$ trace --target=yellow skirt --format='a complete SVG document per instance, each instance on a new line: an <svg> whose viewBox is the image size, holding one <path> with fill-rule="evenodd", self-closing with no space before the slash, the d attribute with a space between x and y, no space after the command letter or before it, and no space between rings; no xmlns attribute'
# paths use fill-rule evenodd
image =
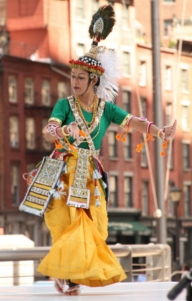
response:
<svg viewBox="0 0 192 301"><path fill-rule="evenodd" d="M94 186L92 178L92 168L90 164L87 183L87 189L90 189L90 206L89 210L79 209L72 207L66 206L67 195L68 189L73 183L77 160L74 156L69 161L67 166L68 172L63 176L65 196L60 197L60 199L52 199L45 214L45 221L51 233L53 244L49 253L41 262L38 268L38 272L51 277L62 279L70 279L72 282L93 287L99 286L103 286L115 283L124 280L126 276L116 257L108 247L105 241L107 237L107 217L105 196L101 187L99 186L101 206L95 207Z"/></svg>

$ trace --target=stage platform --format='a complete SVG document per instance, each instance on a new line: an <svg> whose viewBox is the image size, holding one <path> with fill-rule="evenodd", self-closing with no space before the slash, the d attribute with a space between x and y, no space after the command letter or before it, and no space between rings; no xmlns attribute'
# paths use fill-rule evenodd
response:
<svg viewBox="0 0 192 301"><path fill-rule="evenodd" d="M96 288L82 287L81 294L78 296L63 296L56 292L53 286L53 282L49 281L45 282L38 282L31 286L0 287L0 300L7 301L59 301L63 300L70 301L166 301L168 300L166 296L168 291L173 287L175 283L167 282L160 282L156 283L152 282L132 283L120 283L100 288ZM185 301L185 292L182 292L176 300L181 301Z"/></svg>

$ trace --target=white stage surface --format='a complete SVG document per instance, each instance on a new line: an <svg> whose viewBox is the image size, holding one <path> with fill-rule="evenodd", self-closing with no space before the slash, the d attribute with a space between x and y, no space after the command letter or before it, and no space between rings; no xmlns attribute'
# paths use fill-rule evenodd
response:
<svg viewBox="0 0 192 301"><path fill-rule="evenodd" d="M69 301L166 301L168 300L166 296L168 291L175 285L175 283L167 282L162 282L156 283L152 282L132 283L120 283L100 288L96 288L82 287L81 294L78 296L63 296L56 292L53 286L53 282L38 282L31 286L0 287L0 300L7 301L49 301L59 301L64 300ZM186 292L184 290L175 300L184 301Z"/></svg>

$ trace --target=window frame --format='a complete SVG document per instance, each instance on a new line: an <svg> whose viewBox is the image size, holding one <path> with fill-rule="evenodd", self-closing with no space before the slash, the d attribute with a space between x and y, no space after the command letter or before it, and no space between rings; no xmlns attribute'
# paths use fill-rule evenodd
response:
<svg viewBox="0 0 192 301"><path fill-rule="evenodd" d="M190 143L182 142L182 156L183 166L183 170L185 171L190 169Z"/></svg>
<svg viewBox="0 0 192 301"><path fill-rule="evenodd" d="M109 207L118 207L118 176L116 175L111 174L109 177L109 184L110 196ZM115 186L113 192L111 189L111 181L112 177L114 180ZM114 196L113 201L114 199L113 205L111 201L111 196Z"/></svg>
<svg viewBox="0 0 192 301"><path fill-rule="evenodd" d="M172 28L172 21L173 23L172 19L164 19L164 29L163 27L164 30L163 31L164 35L163 33L164 37L168 37L169 36L168 27L169 26L171 25ZM167 25L166 23L167 21Z"/></svg>
<svg viewBox="0 0 192 301"><path fill-rule="evenodd" d="M10 143L10 147L14 149L19 149L19 137L20 139L19 134L19 117L15 115L11 115L13 116L9 116L9 135ZM11 119L12 119L14 118L18 121L16 122L17 124L17 133L13 131L12 133L11 130ZM17 140L16 138L15 141L15 146L14 144L11 137L12 134L15 134L16 133ZM15 129L15 125L14 124L13 129Z"/></svg>
<svg viewBox="0 0 192 301"><path fill-rule="evenodd" d="M191 206L190 202L191 190L191 185L187 184L184 184L183 187L183 191L184 197L183 195L184 203L184 215L185 217L189 217L191 214ZM187 188L187 196L186 198L186 193L185 188Z"/></svg>
<svg viewBox="0 0 192 301"><path fill-rule="evenodd" d="M82 2L81 6L80 4L79 6L79 0L78 0L76 0L76 14L77 18L83 20L85 16L84 9L84 0L80 0ZM80 10L81 12L79 15Z"/></svg>
<svg viewBox="0 0 192 301"><path fill-rule="evenodd" d="M129 132L127 135L126 140L123 144L123 150L124 160L131 160L132 158L132 133Z"/></svg>
<svg viewBox="0 0 192 301"><path fill-rule="evenodd" d="M140 185L142 185L141 194L142 210L142 215L144 216L148 216L149 214L149 181L147 180L142 180L142 184ZM143 188L146 188L146 195L142 192L144 192ZM146 201L147 200L146 204L145 202L144 204L144 196ZM147 203L147 207L146 205Z"/></svg>
<svg viewBox="0 0 192 301"><path fill-rule="evenodd" d="M26 129L25 133L26 145L26 149L29 150L35 150L36 148L36 135L35 122L35 118L33 117L26 117L25 121ZM28 127L27 122L29 120L33 120L33 124L34 132L35 133L31 133L35 135L34 136L33 140L32 138L33 142L33 144L30 148L29 146L30 142L30 138L28 141L27 132L27 125ZM30 134L32 134L30 133L28 133Z"/></svg>
<svg viewBox="0 0 192 301"><path fill-rule="evenodd" d="M25 78L24 89L24 103L28 105L30 105L34 104L34 82L32 78L28 77ZM30 95L31 94L30 96L32 96L32 101L28 102L30 101L26 101L26 93L27 95L26 90L29 89L29 91L31 87L31 91ZM26 82L27 80L31 80L32 86L30 87L28 86L27 88L27 84Z"/></svg>
<svg viewBox="0 0 192 301"><path fill-rule="evenodd" d="M139 71L139 86L144 87L148 86L147 85L147 65L146 61L142 60L140 60ZM144 65L144 69L143 67Z"/></svg>
<svg viewBox="0 0 192 301"><path fill-rule="evenodd" d="M181 74L180 82L181 86L181 92L185 93L188 92L189 85L188 84L188 68L181 68L180 74ZM186 76L182 76L184 75L182 74L186 74ZM185 70L185 73L184 72Z"/></svg>
<svg viewBox="0 0 192 301"><path fill-rule="evenodd" d="M48 79L42 79L41 84L41 103L42 105L47 107L51 106L51 81ZM43 95L43 91L44 87L43 88L43 83L46 83L44 82L49 83L48 87L47 85L48 89L46 87L46 90L45 88L46 94L48 90L48 95L46 95ZM43 100L47 98L47 96L48 96L48 101L49 102L45 101Z"/></svg>
<svg viewBox="0 0 192 301"><path fill-rule="evenodd" d="M131 52L129 51L123 51L122 58L123 58L123 62L122 69L124 78L125 77L130 77L131 73L131 64L130 66L131 60ZM127 56L127 64L125 64L126 60L125 56Z"/></svg>
<svg viewBox="0 0 192 301"><path fill-rule="evenodd" d="M110 130L108 134L108 143L109 155L109 159L117 158L118 157L117 150L117 146L116 135L116 131ZM114 138L113 143L114 141L113 145L111 142L110 144L110 135L113 134L113 140ZM110 154L113 153L113 155ZM111 151L112 149L112 153Z"/></svg>
<svg viewBox="0 0 192 301"><path fill-rule="evenodd" d="M13 104L17 104L18 102L18 89L17 76L15 75L9 75L8 78L8 95L9 103ZM15 84L11 86L15 87L14 88L13 91L14 97L12 98L10 90L10 82L11 78L14 78L15 80Z"/></svg>
<svg viewBox="0 0 192 301"><path fill-rule="evenodd" d="M11 205L14 207L18 206L20 201L20 167L18 163L16 163L12 162L10 167L11 187ZM14 168L14 166L17 170L17 189L18 187L16 194L14 190L12 193L13 176L12 172L12 168ZM16 199L16 201L13 201L13 199Z"/></svg>
<svg viewBox="0 0 192 301"><path fill-rule="evenodd" d="M126 112L130 113L131 111L131 91L126 90L122 90L122 100L123 108ZM127 96L128 97L125 97L125 93Z"/></svg>
<svg viewBox="0 0 192 301"><path fill-rule="evenodd" d="M122 8L122 28L124 29L128 29L130 26L130 22L129 7L130 5L124 2L123 1Z"/></svg>
<svg viewBox="0 0 192 301"><path fill-rule="evenodd" d="M45 128L48 123L48 119L46 118L42 118L41 122L42 128L42 141L41 145L43 150L46 151L51 151L52 149L52 144L45 139L46 128Z"/></svg>
<svg viewBox="0 0 192 301"><path fill-rule="evenodd" d="M124 178L124 202L125 208L133 208L133 177L131 176L125 175ZM130 187L129 188L126 192L126 187ZM128 185L126 185L126 181L128 180Z"/></svg>
<svg viewBox="0 0 192 301"><path fill-rule="evenodd" d="M189 118L190 118L189 114L190 116L189 111L189 105L182 105L181 118L181 127L182 131L187 131L191 130L189 128ZM185 114L184 112L185 110Z"/></svg>
<svg viewBox="0 0 192 301"><path fill-rule="evenodd" d="M168 65L165 66L164 82L165 90L168 91L172 91L173 81L173 79L172 66Z"/></svg>
<svg viewBox="0 0 192 301"><path fill-rule="evenodd" d="M67 86L66 82L62 81L58 81L57 86L57 96L58 100L62 98L65 98L67 95ZM62 89L59 89L59 84L61 87L61 84L65 84L62 86L65 86L65 88L62 92ZM58 94L63 93L63 96L62 96Z"/></svg>

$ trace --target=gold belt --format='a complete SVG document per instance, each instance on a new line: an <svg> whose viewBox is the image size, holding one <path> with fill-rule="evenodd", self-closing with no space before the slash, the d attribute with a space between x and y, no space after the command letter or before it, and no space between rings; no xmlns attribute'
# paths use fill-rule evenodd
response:
<svg viewBox="0 0 192 301"><path fill-rule="evenodd" d="M98 156L100 151L101 150L92 150L80 148L78 148L78 155L80 156L81 155L89 157L90 156Z"/></svg>
<svg viewBox="0 0 192 301"><path fill-rule="evenodd" d="M78 152L78 154L82 155L91 156L98 156L100 151L101 150L95 150L85 149L78 147L77 146ZM60 142L63 147L67 152L71 152L71 151L68 145L64 140L60 140Z"/></svg>

